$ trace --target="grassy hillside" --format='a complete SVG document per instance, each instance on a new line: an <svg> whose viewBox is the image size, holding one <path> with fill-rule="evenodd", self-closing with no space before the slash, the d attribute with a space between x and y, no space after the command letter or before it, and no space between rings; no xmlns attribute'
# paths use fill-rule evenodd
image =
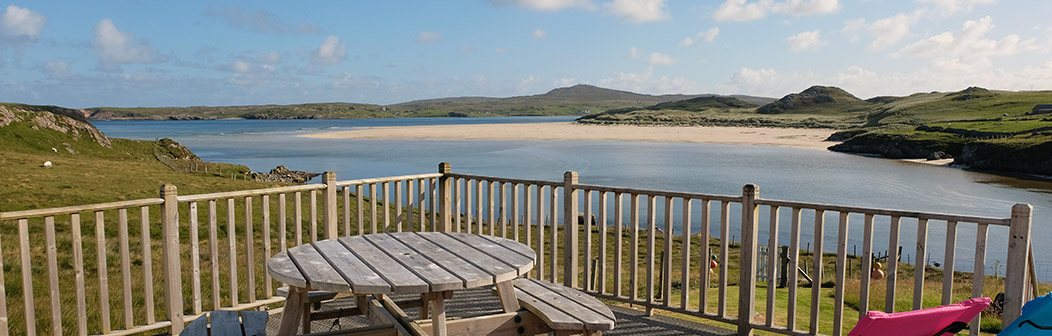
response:
<svg viewBox="0 0 1052 336"><path fill-rule="evenodd" d="M705 96L677 101L660 103L645 107L632 107L613 109L579 118L578 122L593 124L622 124L645 125L686 126L745 126L778 127L834 128L848 127L852 124L842 116L825 113L814 113L802 112L775 116L758 113L757 109L760 105L732 96Z"/></svg>
<svg viewBox="0 0 1052 336"><path fill-rule="evenodd" d="M0 104L0 185L5 185L0 190L0 211L6 211L156 197L160 184L176 184L182 194L258 188L267 184L202 174L189 174L174 170L157 157L168 151L158 142L109 138L87 123L73 118L51 113L53 107L12 104ZM249 170L243 166L223 164L211 164L228 172ZM41 167L45 161L53 162L51 168Z"/></svg>
<svg viewBox="0 0 1052 336"><path fill-rule="evenodd" d="M580 115L603 110L628 107L638 107L698 97L703 95L649 95L608 89L587 85L576 85L571 87L558 88L544 94L503 98L481 97L461 97L420 100L386 106L367 104L343 103L323 103L279 105L163 107L136 107L130 108L100 107L69 111L96 120L131 119L210 119L233 118L258 119L321 119L354 118L425 117L535 116ZM754 104L763 104L774 100L769 98L746 96L732 96Z"/></svg>

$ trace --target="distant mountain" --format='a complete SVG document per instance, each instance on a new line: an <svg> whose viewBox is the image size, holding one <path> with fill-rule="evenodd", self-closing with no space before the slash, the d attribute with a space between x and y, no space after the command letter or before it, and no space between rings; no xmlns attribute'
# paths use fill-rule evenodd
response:
<svg viewBox="0 0 1052 336"><path fill-rule="evenodd" d="M391 105L391 109L412 114L430 115L453 114L460 116L530 115L580 115L617 108L642 107L661 103L712 95L650 95L610 89L584 84L580 84L569 87L557 88L543 94L502 98L472 97L446 98L421 100ZM759 97L749 97L763 99Z"/></svg>
<svg viewBox="0 0 1052 336"><path fill-rule="evenodd" d="M803 91L787 95L776 101L760 107L755 112L759 114L841 114L847 112L855 112L867 109L872 107L872 103L862 100L842 89L830 86L813 86Z"/></svg>

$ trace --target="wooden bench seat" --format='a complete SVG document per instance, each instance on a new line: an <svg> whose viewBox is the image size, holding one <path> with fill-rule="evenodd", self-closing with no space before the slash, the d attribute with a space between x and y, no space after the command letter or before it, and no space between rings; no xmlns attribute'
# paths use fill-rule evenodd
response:
<svg viewBox="0 0 1052 336"><path fill-rule="evenodd" d="M519 304L536 315L542 320L558 335L582 334L589 335L599 335L603 331L613 330L616 319L612 311L604 304L595 298L580 291L560 285L534 279L515 279L514 285Z"/></svg>

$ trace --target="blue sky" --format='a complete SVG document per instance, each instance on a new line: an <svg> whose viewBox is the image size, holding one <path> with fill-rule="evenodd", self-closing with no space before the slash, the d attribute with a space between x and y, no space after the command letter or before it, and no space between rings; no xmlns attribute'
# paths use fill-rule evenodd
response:
<svg viewBox="0 0 1052 336"><path fill-rule="evenodd" d="M0 101L75 107L282 104L335 101L386 104L438 97L530 95L580 83L650 94L683 93L743 94L778 97L818 84L839 86L862 98L932 91L952 91L974 86L1008 90L1052 90L1052 0L701 0L564 0L215 2L209 1L128 1L101 2L63 1L0 2Z"/></svg>

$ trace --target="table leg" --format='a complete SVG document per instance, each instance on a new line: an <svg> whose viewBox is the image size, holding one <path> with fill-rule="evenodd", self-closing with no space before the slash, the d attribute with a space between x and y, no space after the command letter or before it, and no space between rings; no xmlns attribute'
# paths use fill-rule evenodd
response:
<svg viewBox="0 0 1052 336"><path fill-rule="evenodd" d="M289 286L289 292L285 304L280 325L278 331L278 336L293 335L297 335L297 327L302 321L306 299L307 290L301 287Z"/></svg>
<svg viewBox="0 0 1052 336"><path fill-rule="evenodd" d="M419 314L421 320L425 319L429 319L428 318L430 314L430 302L427 295L425 294L421 294L421 306L419 312L421 313Z"/></svg>
<svg viewBox="0 0 1052 336"><path fill-rule="evenodd" d="M519 310L520 308L517 298L514 291L513 280L501 282L496 285L499 298L504 312L514 312Z"/></svg>
<svg viewBox="0 0 1052 336"><path fill-rule="evenodd" d="M431 336L447 336L446 323L446 314L444 304L444 295L436 295L434 300L432 302L433 309L432 326L433 327Z"/></svg>

